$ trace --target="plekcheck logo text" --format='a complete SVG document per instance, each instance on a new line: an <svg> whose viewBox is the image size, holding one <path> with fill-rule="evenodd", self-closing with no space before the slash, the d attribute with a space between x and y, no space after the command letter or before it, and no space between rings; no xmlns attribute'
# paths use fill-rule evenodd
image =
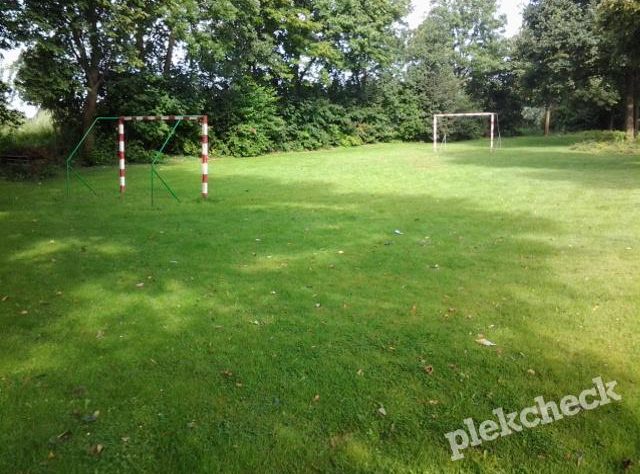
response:
<svg viewBox="0 0 640 474"><path fill-rule="evenodd" d="M582 410L592 410L600 406L606 405L614 401L619 401L623 398L613 390L618 382L612 381L604 383L601 376L591 380L595 386L582 391L578 396L568 395L560 400L559 405L553 401L546 402L542 396L534 397L535 405L524 408L519 412L513 412L505 414L503 408L498 408L491 411L497 416L497 422L493 420L484 420L476 429L476 423L471 417L463 420L466 429L460 429L446 433L445 437L449 442L452 453L451 459L455 461L465 458L461 451L471 446L477 446L486 441L493 441L499 437L508 436L515 432L520 432L525 428L533 428L539 425L545 425L561 419L565 416L574 416Z"/></svg>

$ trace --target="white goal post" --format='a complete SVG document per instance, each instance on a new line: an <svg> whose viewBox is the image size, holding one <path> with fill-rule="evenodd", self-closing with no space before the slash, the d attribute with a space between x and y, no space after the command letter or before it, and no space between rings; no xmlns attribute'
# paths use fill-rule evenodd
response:
<svg viewBox="0 0 640 474"><path fill-rule="evenodd" d="M498 119L498 114L493 112L478 112L476 113L462 113L434 114L433 119L433 146L434 152L437 151L438 129L438 118L455 117L490 117L490 150L494 151L494 139L496 126Z"/></svg>

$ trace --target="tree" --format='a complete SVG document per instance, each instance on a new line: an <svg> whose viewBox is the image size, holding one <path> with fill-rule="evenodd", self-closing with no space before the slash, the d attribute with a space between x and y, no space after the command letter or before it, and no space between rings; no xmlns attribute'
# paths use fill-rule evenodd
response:
<svg viewBox="0 0 640 474"><path fill-rule="evenodd" d="M602 0L598 7L598 18L602 33L610 42L612 49L615 64L623 69L624 81L625 113L625 127L627 138L632 139L637 135L638 109L638 97L640 90L640 1Z"/></svg>
<svg viewBox="0 0 640 474"><path fill-rule="evenodd" d="M10 108L9 96L11 91L8 85L1 81L0 82L0 127L5 126L13 127L21 124L23 119L23 114Z"/></svg>
<svg viewBox="0 0 640 474"><path fill-rule="evenodd" d="M580 102L610 109L615 105L617 98L610 83L601 66L601 39L596 30L596 25L592 1L585 0L532 0L523 12L523 27L517 43L517 57L523 70L522 79L523 89L528 92L529 100L535 105L544 107L546 111L544 129L545 135L549 135L552 109L562 104L569 104L574 110Z"/></svg>
<svg viewBox="0 0 640 474"><path fill-rule="evenodd" d="M106 78L118 59L118 52L122 36L118 9L106 0L87 0L65 3L45 1L21 3L17 13L21 30L19 37L28 47L18 77L25 97L31 101L52 109L56 117L72 118L78 112L82 118L82 127L85 131L95 118L99 94ZM86 143L85 150L89 153L93 144L91 137ZM41 74L43 67L48 71L47 75Z"/></svg>
<svg viewBox="0 0 640 474"><path fill-rule="evenodd" d="M11 8L16 6L17 2L10 0L1 7L0 14L0 61L2 58L2 52L13 45L13 34L12 29L14 25L14 19ZM0 75L0 126L9 125L18 125L22 118L22 114L16 111L11 110L9 98L11 91L9 85L3 82Z"/></svg>
<svg viewBox="0 0 640 474"><path fill-rule="evenodd" d="M514 81L510 80L511 65L508 61L508 45L502 35L505 19L497 15L497 5L495 0L437 0L423 23L413 34L409 43L409 59L408 78L428 114L439 112L468 111L475 108L490 108L498 112L503 110L493 108L503 104L508 107L503 97ZM474 133L469 122L463 135Z"/></svg>
<svg viewBox="0 0 640 474"><path fill-rule="evenodd" d="M323 22L324 28L321 34L331 42L339 53L338 57L325 63L328 72L336 83L344 82L353 88L354 98L363 101L367 101L367 86L376 79L399 58L400 39L397 33L397 25L408 12L409 0L318 0L316 4L316 17Z"/></svg>
<svg viewBox="0 0 640 474"><path fill-rule="evenodd" d="M72 2L60 2L49 0L16 2L12 11L17 23L17 38L27 46L18 78L24 96L32 102L40 104L51 110L58 119L72 120L79 114L83 131L87 130L95 118L99 100L104 91L105 82L116 72L133 69L142 70L151 64L168 75L176 39L186 33L185 20L192 11L191 3L168 0L117 2L106 0L79 0ZM93 139L91 135L85 143L85 154L93 148ZM43 68L48 74L42 74Z"/></svg>

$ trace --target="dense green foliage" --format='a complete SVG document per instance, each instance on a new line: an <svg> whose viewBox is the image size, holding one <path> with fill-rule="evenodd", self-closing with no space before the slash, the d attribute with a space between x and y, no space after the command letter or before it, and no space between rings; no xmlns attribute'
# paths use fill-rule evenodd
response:
<svg viewBox="0 0 640 474"><path fill-rule="evenodd" d="M524 12L524 21L516 52L522 68L522 88L531 104L541 106L554 111L556 127L562 129L609 128L625 125L628 137L633 138L637 126L638 84L640 78L638 74L637 46L639 38L640 8L637 2L600 0L531 0Z"/></svg>
<svg viewBox="0 0 640 474"><path fill-rule="evenodd" d="M125 3L106 0L78 0L63 3L47 0L7 1L0 15L0 50L20 45L24 48L15 85L25 99L52 112L64 143L72 143L97 115L206 113L210 116L212 149L221 154L251 156L278 150L297 150L398 140L431 139L430 117L434 112L493 111L500 113L502 133L515 133L521 127L539 126L539 115L530 113L531 107L547 109L556 130L634 126L638 91L638 10L633 2L598 0L531 0L524 10L524 25L516 39L504 38L504 18L497 15L497 0L433 0L429 14L418 28L410 32L402 22L409 10L409 0L137 0ZM113 128L105 124L86 143L84 159L91 164L111 160ZM136 124L130 133L134 151L157 148L169 127L164 124ZM442 122L451 138L469 138L486 133L486 123L476 120ZM170 145L170 152L193 153L197 148L197 129L186 127ZM7 114L6 87L0 83L0 121L6 122L16 118ZM149 153L132 153L132 160L148 160Z"/></svg>

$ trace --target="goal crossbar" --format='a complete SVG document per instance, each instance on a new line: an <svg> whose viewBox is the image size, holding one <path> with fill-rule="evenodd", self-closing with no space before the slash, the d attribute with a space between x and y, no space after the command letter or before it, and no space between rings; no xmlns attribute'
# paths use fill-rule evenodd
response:
<svg viewBox="0 0 640 474"><path fill-rule="evenodd" d="M433 114L433 146L434 152L437 151L438 129L438 118L457 117L490 117L490 150L493 151L494 147L495 129L498 117L498 114L493 112L476 112L472 113L449 113Z"/></svg>

